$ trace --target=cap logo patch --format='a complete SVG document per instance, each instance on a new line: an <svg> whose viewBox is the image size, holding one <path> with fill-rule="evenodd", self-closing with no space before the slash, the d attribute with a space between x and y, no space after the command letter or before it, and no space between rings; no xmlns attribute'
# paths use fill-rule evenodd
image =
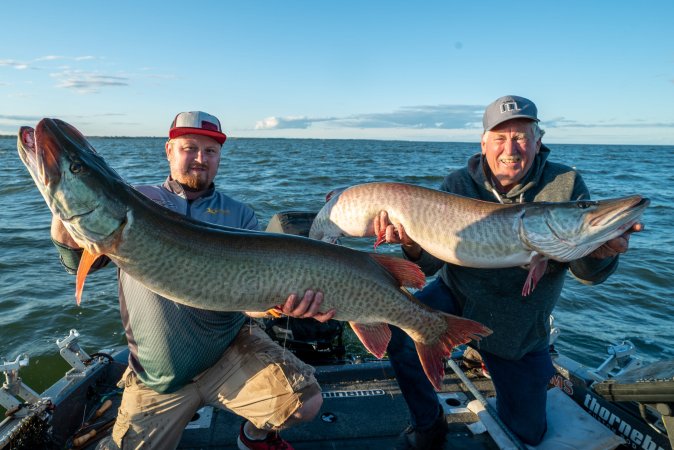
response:
<svg viewBox="0 0 674 450"><path fill-rule="evenodd" d="M220 131L218 126L210 122L206 121L202 121L201 124L201 128L207 130L216 131Z"/></svg>
<svg viewBox="0 0 674 450"><path fill-rule="evenodd" d="M520 109L515 101L510 101L512 102L501 103L500 108L501 113L504 113L512 111L519 111Z"/></svg>

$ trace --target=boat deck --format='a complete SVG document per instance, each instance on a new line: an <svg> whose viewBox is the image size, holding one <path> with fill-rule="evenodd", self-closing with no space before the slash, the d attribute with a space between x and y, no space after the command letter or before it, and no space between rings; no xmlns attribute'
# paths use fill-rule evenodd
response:
<svg viewBox="0 0 674 450"><path fill-rule="evenodd" d="M317 367L317 377L324 391L324 403L318 417L310 423L294 427L283 432L283 437L297 449L382 449L393 448L398 435L408 424L408 412L400 391L387 362L369 362L369 363ZM487 433L473 435L465 425L476 421L477 417L465 408L467 402L474 398L454 374L448 374L445 378L443 391L438 394L442 401L449 427L446 448L459 449L498 449ZM179 445L179 449L234 449L241 419L228 412L215 409L213 413L212 425L208 428L187 428ZM493 395L493 387L487 378L467 374L484 395Z"/></svg>
<svg viewBox="0 0 674 450"><path fill-rule="evenodd" d="M283 431L283 437L297 449L392 449L398 436L408 425L408 411L389 363L385 360L342 364L316 365L316 376L323 390L324 402L318 417L313 421ZM111 364L100 364L101 369L71 386L55 385L52 391L62 393L51 420L52 430L57 431L52 437L55 448L93 449L101 438L109 435L121 398L116 384L125 368L126 351L120 351ZM477 421L477 416L465 407L474 397L455 374L448 370L442 391L438 393L445 412L449 428L446 448L459 449L497 449L498 447L487 433L473 435L466 425ZM200 410L184 431L178 449L237 449L236 439L242 419L232 413L216 408L207 407ZM477 372L466 370L465 374L486 398L494 395L492 383ZM91 420L92 412L100 407L104 399L112 400L112 406L100 417ZM74 445L73 435L79 437L88 433L95 428L96 434L80 445ZM73 417L88 418L91 427L79 427L83 420L72 421Z"/></svg>

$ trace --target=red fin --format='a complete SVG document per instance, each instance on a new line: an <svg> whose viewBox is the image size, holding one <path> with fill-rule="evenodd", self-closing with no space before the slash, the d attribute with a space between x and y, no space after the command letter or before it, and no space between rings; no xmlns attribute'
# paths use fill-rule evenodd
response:
<svg viewBox="0 0 674 450"><path fill-rule="evenodd" d="M545 273L547 265L548 259L547 257L537 253L532 259L529 265L529 272L524 286L522 290L522 296L527 296L532 293L536 286L538 282Z"/></svg>
<svg viewBox="0 0 674 450"><path fill-rule="evenodd" d="M81 302L81 296L83 289L84 283L87 275L94 262L102 255L98 254L95 255L89 252L85 249L80 260L77 272L76 281L76 295L77 305L79 306Z"/></svg>
<svg viewBox="0 0 674 450"><path fill-rule="evenodd" d="M442 380L444 376L444 369L443 358L447 358L451 357L451 352L454 347L468 342L471 340L478 340L491 334L492 332L489 328L477 322L468 319L439 312L445 319L448 328L435 344L427 345L419 342L415 342L418 355L424 371L436 390L440 391L442 386Z"/></svg>
<svg viewBox="0 0 674 450"><path fill-rule="evenodd" d="M387 347L391 337L391 333L390 329L386 323L363 323L349 322L353 330L367 350L379 359L383 358L386 352Z"/></svg>
<svg viewBox="0 0 674 450"><path fill-rule="evenodd" d="M374 253L370 253L373 259L383 266L387 271L391 273L401 286L412 287L419 289L425 285L425 275L416 264L398 257Z"/></svg>
<svg viewBox="0 0 674 450"><path fill-rule="evenodd" d="M385 230L384 230L377 235L377 238L374 244L375 251L378 246L386 241L385 234Z"/></svg>

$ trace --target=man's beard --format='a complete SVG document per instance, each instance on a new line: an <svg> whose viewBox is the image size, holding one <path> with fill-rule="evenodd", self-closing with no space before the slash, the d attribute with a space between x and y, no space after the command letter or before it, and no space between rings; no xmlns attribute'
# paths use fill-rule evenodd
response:
<svg viewBox="0 0 674 450"><path fill-rule="evenodd" d="M201 172L196 174L188 172L181 177L180 184L184 186L186 189L194 191L202 191L207 189L210 185L208 179L207 172Z"/></svg>

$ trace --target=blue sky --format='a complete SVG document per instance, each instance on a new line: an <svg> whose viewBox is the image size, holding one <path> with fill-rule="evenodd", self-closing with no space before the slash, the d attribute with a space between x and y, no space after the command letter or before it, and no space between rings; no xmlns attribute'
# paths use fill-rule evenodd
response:
<svg viewBox="0 0 674 450"><path fill-rule="evenodd" d="M503 94L523 95L537 103L548 143L627 144L674 144L674 0L529 2L513 1L283 1L62 1L3 1L0 55L0 134L15 134L20 125L33 125L42 117L62 118L90 136L165 136L173 116L180 111L201 109L218 116L230 137L356 138L478 142L481 132L481 116L484 106Z"/></svg>

